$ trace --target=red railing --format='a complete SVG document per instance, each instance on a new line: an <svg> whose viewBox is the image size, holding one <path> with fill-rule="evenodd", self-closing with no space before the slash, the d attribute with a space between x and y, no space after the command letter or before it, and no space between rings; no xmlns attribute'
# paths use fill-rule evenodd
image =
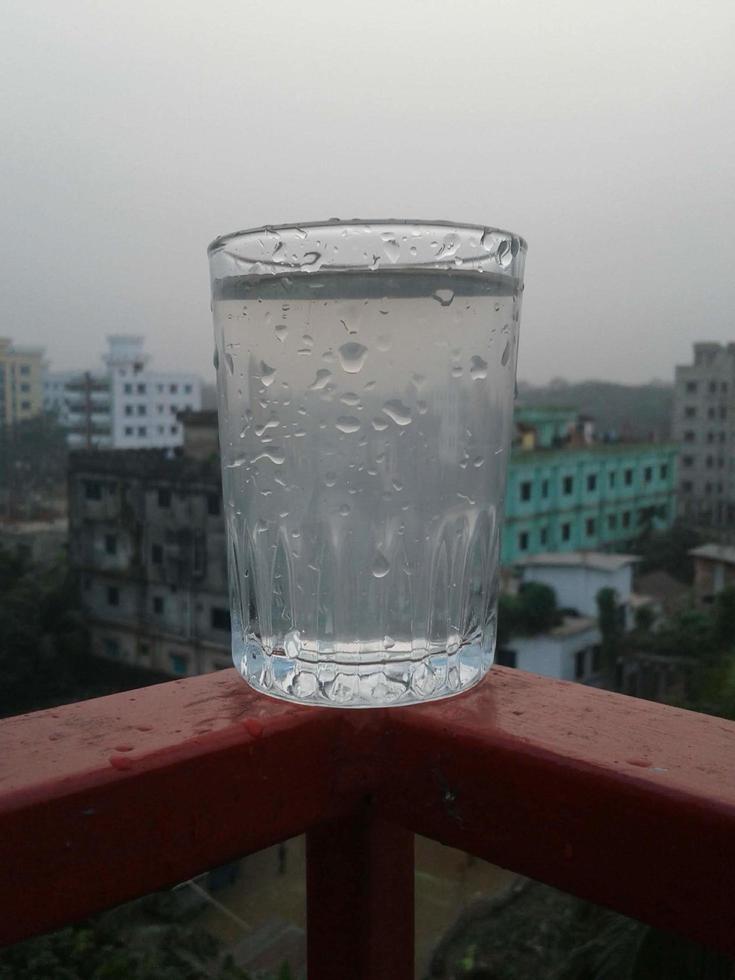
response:
<svg viewBox="0 0 735 980"><path fill-rule="evenodd" d="M255 694L231 670L0 721L0 892L3 902L0 941L13 942L175 883L306 830L308 969L312 980L412 978L413 940L413 833L422 834L644 921L735 954L735 723L502 668L494 668L480 686L464 695L431 705L390 710L350 711L297 707Z"/></svg>

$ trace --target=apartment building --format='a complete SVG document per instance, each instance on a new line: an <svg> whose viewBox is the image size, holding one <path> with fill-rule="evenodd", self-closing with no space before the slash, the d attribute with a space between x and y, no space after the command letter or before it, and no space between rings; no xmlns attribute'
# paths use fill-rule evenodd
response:
<svg viewBox="0 0 735 980"><path fill-rule="evenodd" d="M702 342L693 345L693 364L676 366L672 429L674 437L680 444L678 497L680 515L698 525L724 528L735 526L735 457L732 450L735 439L735 343L725 344Z"/></svg>
<svg viewBox="0 0 735 980"><path fill-rule="evenodd" d="M15 346L9 338L0 337L0 430L8 428L16 423L29 419L41 413L43 409L43 393L42 370L43 349Z"/></svg>

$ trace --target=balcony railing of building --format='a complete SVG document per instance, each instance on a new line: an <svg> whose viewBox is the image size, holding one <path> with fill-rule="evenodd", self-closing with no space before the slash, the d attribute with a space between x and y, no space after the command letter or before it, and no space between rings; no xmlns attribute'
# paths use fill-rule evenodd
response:
<svg viewBox="0 0 735 980"><path fill-rule="evenodd" d="M15 942L184 879L306 831L308 974L316 980L407 980L413 976L413 833L421 834L735 956L735 723L503 668L495 668L477 688L457 698L418 707L355 712L295 706L255 694L230 670L0 721L0 863L4 912L0 919L0 941Z"/></svg>

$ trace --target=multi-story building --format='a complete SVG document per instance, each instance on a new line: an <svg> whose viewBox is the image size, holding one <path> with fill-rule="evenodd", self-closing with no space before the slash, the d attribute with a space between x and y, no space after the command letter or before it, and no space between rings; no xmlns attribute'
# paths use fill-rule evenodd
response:
<svg viewBox="0 0 735 980"><path fill-rule="evenodd" d="M503 564L513 564L537 553L547 552L615 550L633 540L649 525L659 530L669 527L675 518L675 499L677 446L667 443L594 442L589 420L578 420L573 410L553 409L525 409L521 407L515 413L516 436L509 466L501 556Z"/></svg>
<svg viewBox="0 0 735 980"><path fill-rule="evenodd" d="M68 440L71 448L110 448L119 449L174 448L183 443L183 430L177 416L180 412L198 410L201 406L201 379L194 374L153 372L147 368L148 356L144 353L142 336L116 335L108 338L110 348L104 358L106 368L104 372L48 374L45 381L45 403L48 408L57 411L60 422L68 431Z"/></svg>
<svg viewBox="0 0 735 980"><path fill-rule="evenodd" d="M40 414L43 408L42 362L43 350L36 348L14 346L9 338L0 337L0 430Z"/></svg>
<svg viewBox="0 0 735 980"><path fill-rule="evenodd" d="M82 599L90 627L93 650L100 655L176 675L194 674L230 666L230 624L219 459L172 456L161 450L140 450L121 453L98 451L71 453L69 483L69 559L81 576Z"/></svg>
<svg viewBox="0 0 735 980"><path fill-rule="evenodd" d="M694 363L676 366L672 431L674 437L680 444L678 500L680 515L699 525L721 527L735 527L735 459L731 448L735 439L735 344L708 343L694 343Z"/></svg>

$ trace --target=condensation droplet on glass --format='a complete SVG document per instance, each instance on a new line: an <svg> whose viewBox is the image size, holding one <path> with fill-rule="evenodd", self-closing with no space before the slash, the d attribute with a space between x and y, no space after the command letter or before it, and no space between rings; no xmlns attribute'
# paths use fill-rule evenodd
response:
<svg viewBox="0 0 735 980"><path fill-rule="evenodd" d="M402 491L404 484L399 480L393 480L392 485L395 491L398 492Z"/></svg>
<svg viewBox="0 0 735 980"><path fill-rule="evenodd" d="M426 380L426 378L423 374L416 372L411 374L411 379L415 386L418 388L422 387Z"/></svg>
<svg viewBox="0 0 735 980"><path fill-rule="evenodd" d="M426 414L428 407L427 403L420 399L417 403L417 410L420 415Z"/></svg>
<svg viewBox="0 0 735 980"><path fill-rule="evenodd" d="M382 578L387 575L390 570L390 565L388 561L381 551L378 550L374 559L371 570L374 577L378 578Z"/></svg>
<svg viewBox="0 0 735 980"><path fill-rule="evenodd" d="M452 377L457 378L461 377L463 373L463 369L461 365L456 365L452 367L451 373Z"/></svg>
<svg viewBox="0 0 735 980"><path fill-rule="evenodd" d="M340 396L340 401L345 404L351 407L356 407L361 405L360 399L358 395L352 392L346 392Z"/></svg>
<svg viewBox="0 0 735 980"><path fill-rule="evenodd" d="M398 426L406 426L412 421L411 410L399 399L390 399L382 406L382 412L394 421Z"/></svg>
<svg viewBox="0 0 735 980"><path fill-rule="evenodd" d="M392 345L392 341L391 337L387 334L382 334L377 338L376 345L377 349L382 352L386 352L390 350Z"/></svg>
<svg viewBox="0 0 735 980"><path fill-rule="evenodd" d="M471 358L470 371L470 375L473 380L484 380L487 376L487 362L479 356L476 355Z"/></svg>
<svg viewBox="0 0 735 980"><path fill-rule="evenodd" d="M364 345L351 341L340 346L338 351L341 368L348 373L357 373L363 368L368 351Z"/></svg>
<svg viewBox="0 0 735 980"><path fill-rule="evenodd" d="M502 366L506 366L510 358L511 348L511 343L509 339L505 345L501 359Z"/></svg>
<svg viewBox="0 0 735 980"><path fill-rule="evenodd" d="M386 634L384 637L384 646L386 650L392 649L395 645L395 640L390 636Z"/></svg>
<svg viewBox="0 0 735 980"><path fill-rule="evenodd" d="M377 417L372 420L372 424L373 428L377 431L383 431L388 428L388 422L384 419Z"/></svg>
<svg viewBox="0 0 735 980"><path fill-rule="evenodd" d="M344 504L339 507L339 512L340 516L344 517L348 516L351 510L350 505Z"/></svg>
<svg viewBox="0 0 735 980"><path fill-rule="evenodd" d="M269 429L278 427L279 423L276 419L269 419L269 420L255 428L255 433L259 438L263 436Z"/></svg>
<svg viewBox="0 0 735 980"><path fill-rule="evenodd" d="M507 239L502 239L499 243L495 255L496 262L504 269L509 267L512 261L513 256L511 242Z"/></svg>
<svg viewBox="0 0 735 980"><path fill-rule="evenodd" d="M392 236L384 234L382 237L384 242L383 249L388 259L391 263L395 264L400 256L400 247L397 241Z"/></svg>
<svg viewBox="0 0 735 980"><path fill-rule="evenodd" d="M281 465L285 459L285 455L278 449L274 448L270 448L253 457L252 462L256 463L262 460L268 460L272 462L276 465Z"/></svg>
<svg viewBox="0 0 735 980"><path fill-rule="evenodd" d="M219 369L219 351L216 346L213 353L213 365L216 371Z"/></svg>
<svg viewBox="0 0 735 980"><path fill-rule="evenodd" d="M324 481L325 485L329 487L333 487L336 483L337 478L335 472L330 471L325 474Z"/></svg>
<svg viewBox="0 0 735 980"><path fill-rule="evenodd" d="M372 380L367 382L364 386L364 390L371 390L375 387L376 383L375 380Z"/></svg>
<svg viewBox="0 0 735 980"><path fill-rule="evenodd" d="M326 387L331 377L331 371L327 369L318 369L315 378L311 385L309 385L309 390L320 390Z"/></svg>
<svg viewBox="0 0 735 980"><path fill-rule="evenodd" d="M275 325L274 331L277 339L282 343L284 342L287 336L288 328L287 324L283 323Z"/></svg>
<svg viewBox="0 0 735 980"><path fill-rule="evenodd" d="M225 363L230 373L230 374L234 375L235 371L234 364L234 360L232 356L228 351L224 354Z"/></svg>
<svg viewBox="0 0 735 980"><path fill-rule="evenodd" d="M268 365L265 361L260 361L260 373L261 371L260 380L264 386L269 387L275 379L276 369Z"/></svg>
<svg viewBox="0 0 735 980"><path fill-rule="evenodd" d="M454 298L454 290L447 288L441 288L443 289L438 289L432 294L432 298L439 302L441 306L448 307L452 302Z"/></svg>
<svg viewBox="0 0 735 980"><path fill-rule="evenodd" d="M357 418L350 416L339 416L334 426L340 431L346 434L350 434L359 430L361 423Z"/></svg>
<svg viewBox="0 0 735 980"><path fill-rule="evenodd" d="M484 465L485 460L483 456L477 456L473 461L473 466L478 469Z"/></svg>

